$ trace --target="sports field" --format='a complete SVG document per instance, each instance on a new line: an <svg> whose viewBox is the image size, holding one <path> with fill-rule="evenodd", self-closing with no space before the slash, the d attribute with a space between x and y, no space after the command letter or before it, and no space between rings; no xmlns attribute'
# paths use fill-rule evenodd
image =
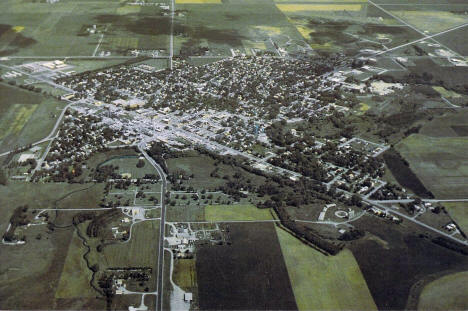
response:
<svg viewBox="0 0 468 311"><path fill-rule="evenodd" d="M287 268L297 305L299 310L378 310L371 295L358 265L351 251L345 249L335 256L326 256L306 245L290 234L277 226L276 231Z"/></svg>

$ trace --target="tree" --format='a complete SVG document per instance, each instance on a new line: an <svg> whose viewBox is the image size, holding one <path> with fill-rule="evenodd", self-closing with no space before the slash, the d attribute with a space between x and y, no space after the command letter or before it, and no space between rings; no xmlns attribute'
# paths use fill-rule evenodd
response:
<svg viewBox="0 0 468 311"><path fill-rule="evenodd" d="M143 159L139 159L136 165L137 168L141 168L145 166L145 161Z"/></svg>
<svg viewBox="0 0 468 311"><path fill-rule="evenodd" d="M2 185L6 185L8 180L5 172L3 169L0 169L0 184Z"/></svg>

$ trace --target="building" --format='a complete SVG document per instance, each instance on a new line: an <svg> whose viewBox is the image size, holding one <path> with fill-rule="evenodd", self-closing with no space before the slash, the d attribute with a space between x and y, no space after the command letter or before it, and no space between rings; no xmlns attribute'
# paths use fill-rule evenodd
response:
<svg viewBox="0 0 468 311"><path fill-rule="evenodd" d="M18 160L18 163L24 163L31 159L35 159L36 158L35 154L28 153L25 153L21 154L21 155Z"/></svg>
<svg viewBox="0 0 468 311"><path fill-rule="evenodd" d="M112 101L113 104L119 106L131 108L133 109L143 107L145 103L145 101L138 99L134 98L136 99L123 100L125 99L119 99Z"/></svg>
<svg viewBox="0 0 468 311"><path fill-rule="evenodd" d="M193 299L193 294L191 293L184 293L184 301L189 302L191 302Z"/></svg>

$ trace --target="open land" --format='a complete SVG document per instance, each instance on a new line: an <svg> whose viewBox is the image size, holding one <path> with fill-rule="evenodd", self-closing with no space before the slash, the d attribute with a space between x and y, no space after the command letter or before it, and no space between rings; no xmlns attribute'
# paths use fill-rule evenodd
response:
<svg viewBox="0 0 468 311"><path fill-rule="evenodd" d="M248 310L339 310L466 309L467 234L468 128L467 46L468 6L465 1L395 0L277 0L51 1L7 0L0 2L0 198L2 241L0 245L0 309L118 310Z"/></svg>
<svg viewBox="0 0 468 311"><path fill-rule="evenodd" d="M230 229L232 245L209 246L201 248L197 256L197 276L199 288L200 309L268 309L289 310L297 308L286 267L282 259L281 249L276 236L274 224L260 224L253 226L246 224L231 224ZM276 293L283 293L279 297ZM268 273L275 270L274 274Z"/></svg>

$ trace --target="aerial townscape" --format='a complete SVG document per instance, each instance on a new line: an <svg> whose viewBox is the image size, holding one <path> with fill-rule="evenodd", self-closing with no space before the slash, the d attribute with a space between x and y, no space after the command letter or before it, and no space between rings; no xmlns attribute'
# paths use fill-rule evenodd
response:
<svg viewBox="0 0 468 311"><path fill-rule="evenodd" d="M468 40L468 1L460 0L2 0L0 10L0 310L179 310L468 310Z"/></svg>

